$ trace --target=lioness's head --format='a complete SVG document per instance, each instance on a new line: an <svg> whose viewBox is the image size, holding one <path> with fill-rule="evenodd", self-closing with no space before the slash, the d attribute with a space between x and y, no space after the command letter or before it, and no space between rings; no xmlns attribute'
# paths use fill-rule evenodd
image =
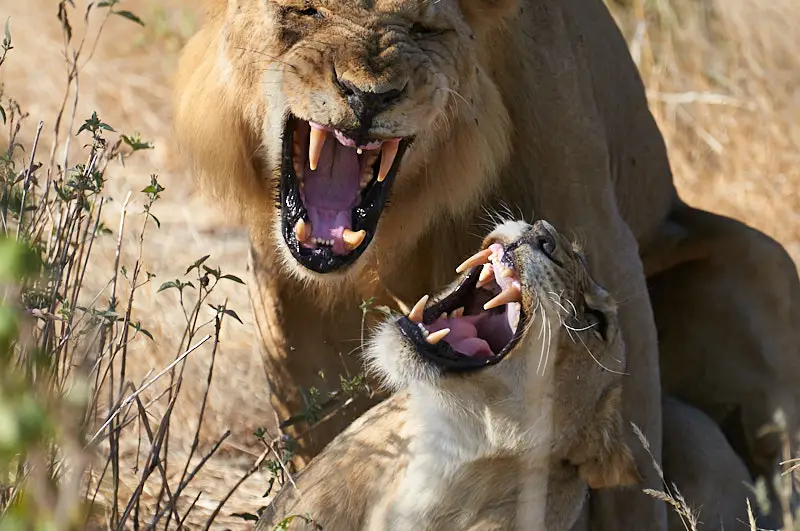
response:
<svg viewBox="0 0 800 531"><path fill-rule="evenodd" d="M403 194L408 225L428 216L435 201L439 214L458 209L465 197L476 197L491 187L492 174L507 155L507 118L496 87L482 69L477 38L500 21L516 2L512 0L215 0L212 14L219 19L224 38L217 52L224 86L242 86L214 105L231 106L230 128L240 121L260 124L259 138L247 138L241 154L256 167L254 179L274 185L278 201L272 222L285 263L303 266L294 272L321 280L319 274L348 271L370 247L391 191ZM426 164L427 159L443 160L446 152L454 162L446 168ZM447 172L456 172L445 188L434 183ZM195 83L212 83L205 77ZM179 108L178 112L202 112Z"/></svg>
<svg viewBox="0 0 800 531"><path fill-rule="evenodd" d="M394 389L409 388L413 400L415 396L434 408L437 403L458 418L473 419L485 435L488 453L542 445L542 430L549 430L548 447L556 458L572 463L589 486L595 488L633 483L640 477L623 437L620 396L626 357L614 300L589 274L583 253L545 221L530 224L514 220L498 226L484 241L482 250L461 264L459 270L465 272L455 285L431 301L424 296L406 316L383 324L366 354L371 367Z"/></svg>

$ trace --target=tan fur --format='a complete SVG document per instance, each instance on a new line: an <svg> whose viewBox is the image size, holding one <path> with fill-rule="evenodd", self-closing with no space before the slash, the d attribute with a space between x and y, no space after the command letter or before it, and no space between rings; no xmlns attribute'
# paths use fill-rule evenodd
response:
<svg viewBox="0 0 800 531"><path fill-rule="evenodd" d="M770 384L778 360L788 356L797 367L799 283L783 249L734 221L722 227L701 219L676 196L663 141L648 110L642 84L624 41L601 0L321 0L310 3L325 13L322 23L279 17L279 5L307 6L299 0L210 0L209 20L187 45L178 72L175 109L176 136L195 169L199 184L233 216L238 214L251 229L251 293L274 409L282 421L303 411L301 388L336 389L343 366L352 375L362 367L351 353L361 336L360 300L375 296L377 303L394 306L393 297L409 302L448 283L453 267L475 247L486 211L506 207L512 215L544 217L585 238L593 276L619 298L621 330L629 351L629 373L623 392L624 416L641 427L660 461L661 422L656 330L640 255L653 256L652 269L667 275L682 268L693 282L669 280L653 297L658 326L693 335L680 355L714 365L712 370L694 373L677 363L667 385L688 377L692 387L676 394L705 409L714 407L696 394L722 387L721 367L758 365L767 379L748 380L759 400L751 402L736 389L748 376L742 370L730 388L735 396L719 398L726 404L740 404L747 440L756 441L755 426L771 420L775 404L788 407L797 402L798 385ZM353 121L347 105L334 89L330 78L333 67L363 88L385 89L409 82L405 98L376 118L374 133L417 136L404 160L372 244L356 263L341 273L314 275L293 261L279 237L274 200L279 162L281 121L286 112L324 123ZM657 531L666 525L665 508L643 494L611 493L592 496L599 528L636 529L645 520ZM300 440L297 464L302 465L379 397L361 400L309 432L302 422L285 430ZM777 456L772 446L744 446L749 461L773 464ZM660 487L648 455L630 440L649 487ZM758 250L759 264L773 264L775 276L755 275L741 259ZM413 22L449 31L421 40L408 36ZM682 309L703 307L711 301L729 310L724 320L710 310L691 316ZM735 337L732 348L713 355L720 336ZM405 45L383 54L389 36ZM740 292L751 306L728 304ZM681 297L680 312L671 307L670 297ZM672 222L685 234L676 239L670 229ZM380 58L381 69L365 68ZM777 293L784 297L781 305L772 304Z"/></svg>
<svg viewBox="0 0 800 531"><path fill-rule="evenodd" d="M573 530L586 508L587 490L638 484L641 478L624 439L621 409L621 385L626 362L613 299L589 277L580 253L550 225L506 222L490 234L483 245L522 243L509 253L522 286L522 313L531 316L518 343L500 363L466 375L445 373L420 358L415 346L399 332L394 317L381 325L366 355L370 365L398 394L363 415L329 445L296 477L297 489L287 484L264 514L259 529L271 529L287 516L302 514L327 530L522 529ZM603 313L608 326L603 334L587 326L583 307ZM554 235L557 245L552 260L537 248L536 237L542 233Z"/></svg>
<svg viewBox="0 0 800 531"><path fill-rule="evenodd" d="M758 507L752 488L752 479L742 460L734 451L712 419L697 409L671 397L665 397L662 403L665 434L663 456L665 479L673 495L675 486L697 518L699 531L717 531L746 529L747 516L747 499L750 498L751 506L757 515ZM676 510L668 512L669 531L683 531L687 528ZM759 527L770 529L776 528L762 523Z"/></svg>

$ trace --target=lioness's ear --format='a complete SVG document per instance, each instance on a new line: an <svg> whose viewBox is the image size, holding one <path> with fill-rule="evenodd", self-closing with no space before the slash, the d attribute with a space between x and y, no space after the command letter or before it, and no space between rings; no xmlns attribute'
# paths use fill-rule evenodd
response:
<svg viewBox="0 0 800 531"><path fill-rule="evenodd" d="M460 6L468 21L472 26L483 26L490 25L507 15L518 6L518 0L460 0Z"/></svg>

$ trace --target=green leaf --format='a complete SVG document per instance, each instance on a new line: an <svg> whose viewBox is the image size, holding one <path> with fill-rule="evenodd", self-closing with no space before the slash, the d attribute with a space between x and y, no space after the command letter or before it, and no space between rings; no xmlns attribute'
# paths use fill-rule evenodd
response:
<svg viewBox="0 0 800 531"><path fill-rule="evenodd" d="M3 123L6 124L7 122L7 118L5 110L2 106L1 104L0 106L0 118L2 118Z"/></svg>
<svg viewBox="0 0 800 531"><path fill-rule="evenodd" d="M18 242L11 238L2 238L0 241L0 282L15 282L31 276L40 270L42 263L41 257L37 252L24 242Z"/></svg>
<svg viewBox="0 0 800 531"><path fill-rule="evenodd" d="M227 279L243 285L246 283L238 277L233 275L227 274L222 276L221 275L220 279Z"/></svg>
<svg viewBox="0 0 800 531"><path fill-rule="evenodd" d="M160 220L148 210L147 213L154 221L159 229L161 228Z"/></svg>
<svg viewBox="0 0 800 531"><path fill-rule="evenodd" d="M244 324L235 311L231 309L225 309L221 306L215 306L211 304L207 305L216 311L216 312L225 314L237 320L240 324Z"/></svg>
<svg viewBox="0 0 800 531"><path fill-rule="evenodd" d="M112 13L132 21L144 27L145 25L143 21L137 16L129 11L123 10L121 11L112 11Z"/></svg>
<svg viewBox="0 0 800 531"><path fill-rule="evenodd" d="M181 286L180 286L178 281L169 281L162 284L157 291L157 293L173 288L180 290L181 290Z"/></svg>
<svg viewBox="0 0 800 531"><path fill-rule="evenodd" d="M211 255L205 255L196 261L191 265L186 270L185 274L187 274L194 269L196 269L200 267L210 256Z"/></svg>
<svg viewBox="0 0 800 531"><path fill-rule="evenodd" d="M141 323L140 322L136 322L136 323L129 322L128 325L135 330L143 334L151 340L154 341L154 338L151 333L147 330L141 327Z"/></svg>
<svg viewBox="0 0 800 531"><path fill-rule="evenodd" d="M76 135L77 136L84 131L89 131L94 135L101 129L106 131L115 132L115 130L109 125L101 121L98 116L96 112L93 112L91 118L87 119L77 132Z"/></svg>
<svg viewBox="0 0 800 531"><path fill-rule="evenodd" d="M107 318L117 320L121 320L122 318L119 314L111 310L106 310L102 311L98 311L94 312L95 316Z"/></svg>
<svg viewBox="0 0 800 531"><path fill-rule="evenodd" d="M215 269L211 269L210 267L203 265L202 267L207 274L211 275L216 279L218 279L220 275L221 271L219 268Z"/></svg>
<svg viewBox="0 0 800 531"><path fill-rule="evenodd" d="M223 313L230 316L236 320L241 324L244 324L234 310L230 309L226 309L222 311L224 312Z"/></svg>
<svg viewBox="0 0 800 531"><path fill-rule="evenodd" d="M134 152L141 150L153 149L154 145L150 142L144 141L141 138L139 133L135 133L133 136L121 135L121 138L125 144L129 146ZM146 188L143 192L149 193Z"/></svg>

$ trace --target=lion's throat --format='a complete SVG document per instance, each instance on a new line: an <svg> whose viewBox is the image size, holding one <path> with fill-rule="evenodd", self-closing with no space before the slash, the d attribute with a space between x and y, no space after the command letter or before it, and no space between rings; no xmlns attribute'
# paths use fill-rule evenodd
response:
<svg viewBox="0 0 800 531"><path fill-rule="evenodd" d="M312 170L306 159L301 197L306 207L312 228L311 238L331 242L334 254L347 254L343 236L344 230L352 228L351 210L358 204L362 171L362 164L356 151L335 141L329 141L324 144L316 169Z"/></svg>

